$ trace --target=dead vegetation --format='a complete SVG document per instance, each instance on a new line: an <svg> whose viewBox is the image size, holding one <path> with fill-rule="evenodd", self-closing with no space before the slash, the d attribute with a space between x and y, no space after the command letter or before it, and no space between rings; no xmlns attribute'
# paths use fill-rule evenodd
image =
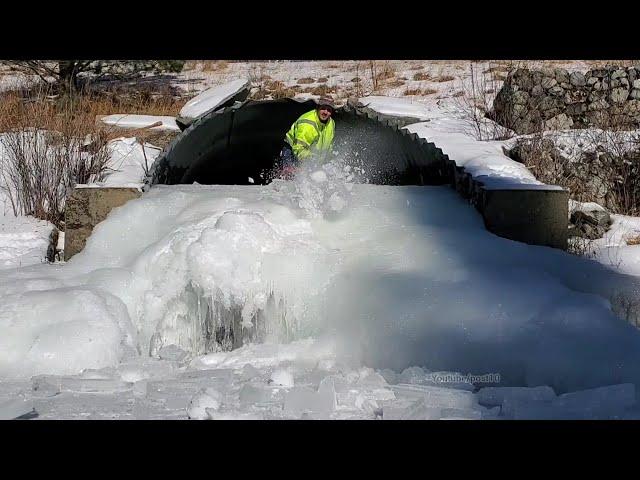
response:
<svg viewBox="0 0 640 480"><path fill-rule="evenodd" d="M427 81L432 79L432 78L430 74L425 72L419 72L415 74L414 73L413 80L418 81Z"/></svg>
<svg viewBox="0 0 640 480"><path fill-rule="evenodd" d="M419 95L424 96L431 95L437 93L437 90L430 88L408 88L404 91L404 95L409 96L415 96Z"/></svg>

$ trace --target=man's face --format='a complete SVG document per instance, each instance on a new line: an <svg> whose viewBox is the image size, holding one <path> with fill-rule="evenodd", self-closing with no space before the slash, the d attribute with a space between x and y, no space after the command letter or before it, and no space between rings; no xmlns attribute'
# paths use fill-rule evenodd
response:
<svg viewBox="0 0 640 480"><path fill-rule="evenodd" d="M331 116L333 112L332 108L327 106L319 106L318 109L318 115L320 119L322 122L326 122Z"/></svg>

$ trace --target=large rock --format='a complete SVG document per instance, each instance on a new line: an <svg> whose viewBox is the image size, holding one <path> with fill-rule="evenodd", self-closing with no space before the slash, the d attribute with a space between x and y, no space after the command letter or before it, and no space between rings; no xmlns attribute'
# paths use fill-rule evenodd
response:
<svg viewBox="0 0 640 480"><path fill-rule="evenodd" d="M570 82L573 86L580 87L585 86L586 84L586 80L584 75L580 72L572 72L569 77L570 78Z"/></svg>
<svg viewBox="0 0 640 480"><path fill-rule="evenodd" d="M560 114L555 116L551 118L545 122L545 128L548 130L563 130L570 129L573 125L573 119L564 113Z"/></svg>
<svg viewBox="0 0 640 480"><path fill-rule="evenodd" d="M583 203L570 200L569 208L570 218L570 236L578 236L583 238L592 239L601 238L609 228L612 222L609 212L599 204L591 202L587 203Z"/></svg>
<svg viewBox="0 0 640 480"><path fill-rule="evenodd" d="M617 104L621 104L625 102L627 99L629 95L629 91L625 88L616 88L611 91L610 97L612 102Z"/></svg>

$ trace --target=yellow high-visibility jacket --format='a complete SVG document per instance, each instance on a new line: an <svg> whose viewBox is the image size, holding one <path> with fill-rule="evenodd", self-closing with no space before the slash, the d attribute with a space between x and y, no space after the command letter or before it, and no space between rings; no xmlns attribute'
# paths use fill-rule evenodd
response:
<svg viewBox="0 0 640 480"><path fill-rule="evenodd" d="M299 160L307 159L313 155L318 155L322 160L326 160L328 154L331 150L333 143L335 128L335 122L331 117L326 123L322 123L319 118L316 109L314 109L300 116L287 133L285 139L292 148L293 152Z"/></svg>

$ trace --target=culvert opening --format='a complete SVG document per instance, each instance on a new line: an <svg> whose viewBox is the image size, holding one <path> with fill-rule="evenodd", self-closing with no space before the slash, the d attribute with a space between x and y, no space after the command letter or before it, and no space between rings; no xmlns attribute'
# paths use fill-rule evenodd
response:
<svg viewBox="0 0 640 480"><path fill-rule="evenodd" d="M316 106L314 101L297 101L290 98L271 101L246 101L240 105L209 113L198 119L169 145L155 163L150 184L218 184L241 185L270 183L268 173L273 168L283 142L284 134L298 117ZM438 185L450 182L451 178L446 155L433 144L390 123L371 112L348 106L336 110L334 117L336 124L334 151L343 163L363 170L363 176L369 183L389 185Z"/></svg>

